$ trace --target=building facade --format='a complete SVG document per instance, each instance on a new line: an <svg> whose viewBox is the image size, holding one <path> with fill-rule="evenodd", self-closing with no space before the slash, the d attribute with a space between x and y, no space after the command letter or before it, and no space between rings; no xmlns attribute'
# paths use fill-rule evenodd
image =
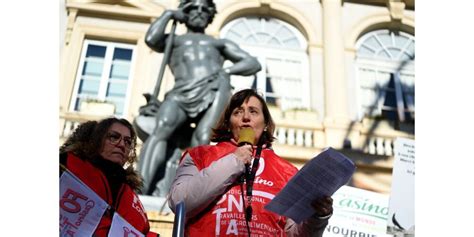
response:
<svg viewBox="0 0 474 237"><path fill-rule="evenodd" d="M261 92L269 104L277 126L275 150L284 158L300 167L324 148L330 146L337 149L355 161L357 169L350 185L369 190L388 194L390 190L394 142L397 137L414 139L415 105L414 101L415 75L414 71L415 55L415 20L414 0L362 0L356 1L328 0L215 0L218 12L211 25L207 26L206 33L213 36L232 40L258 59L263 69L253 77L231 77L231 83L235 90L252 87ZM139 107L146 104L144 93L153 94L162 56L148 48L144 41L145 34L151 22L168 9L176 9L180 0L119 1L67 0L61 4L60 117L60 143L81 122L113 115L123 117L131 121L138 115ZM162 100L166 92L172 88L174 80L168 69L164 75L158 98ZM176 33L182 33L187 29L179 24Z"/></svg>

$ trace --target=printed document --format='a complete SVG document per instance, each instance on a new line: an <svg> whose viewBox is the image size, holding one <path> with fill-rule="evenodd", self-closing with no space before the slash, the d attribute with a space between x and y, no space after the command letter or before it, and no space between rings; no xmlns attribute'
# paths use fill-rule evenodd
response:
<svg viewBox="0 0 474 237"><path fill-rule="evenodd" d="M305 164L298 173L293 176L283 189L273 199L270 203L265 206L265 209L290 218L298 224L315 214L315 212L311 205L312 201L325 196L332 196L338 189L349 181L355 170L355 166L353 162L344 155L331 148L326 148L325 150Z"/></svg>

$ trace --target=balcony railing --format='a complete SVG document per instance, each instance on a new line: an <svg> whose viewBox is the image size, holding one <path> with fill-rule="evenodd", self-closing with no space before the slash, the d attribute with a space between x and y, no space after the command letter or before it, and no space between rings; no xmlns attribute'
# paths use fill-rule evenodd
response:
<svg viewBox="0 0 474 237"><path fill-rule="evenodd" d="M306 147L318 148L322 148L325 146L320 142L324 140L324 135L323 128L315 126L314 128L283 124L277 124L275 134L274 136L277 138L277 143L282 144L293 146Z"/></svg>
<svg viewBox="0 0 474 237"><path fill-rule="evenodd" d="M87 100L82 102L81 101L80 111L68 112L60 112L60 130L59 128L60 133L59 135L60 139L64 139L70 135L81 123L92 120L99 120L109 116L113 116L115 109L115 105L109 102L93 100Z"/></svg>
<svg viewBox="0 0 474 237"><path fill-rule="evenodd" d="M81 123L92 120L99 120L104 118L104 116L91 115L87 115L76 112L67 112L65 113L60 113L59 126L60 126L59 131L59 136L60 140L63 140L69 136Z"/></svg>
<svg viewBox="0 0 474 237"><path fill-rule="evenodd" d="M275 108L271 108L271 112L276 124L275 134L274 135L277 139L276 144L294 147L300 147L304 149L317 149L319 150L328 146L326 140L328 131L322 122L318 122L318 116L315 112L309 111L292 111L282 112ZM351 149L361 151L368 154L376 155L393 156L394 143L397 137L401 137L414 139L414 135L408 132L396 131L387 121L374 121L369 119L365 119L361 122L354 122L346 128L345 135L340 136L341 145L345 138L351 143Z"/></svg>
<svg viewBox="0 0 474 237"><path fill-rule="evenodd" d="M352 134L351 139L351 148L355 150L360 150L366 153L374 155L379 155L392 156L393 154L394 142L397 137L402 137L414 139L414 135L403 133L397 131L389 130L373 133L366 132L364 128L361 129L355 128L347 133ZM326 147L325 140L325 133L323 127L316 126L313 128L304 128L296 126L280 125L277 124L275 135L278 144L281 144L306 148L315 148L320 149Z"/></svg>
<svg viewBox="0 0 474 237"><path fill-rule="evenodd" d="M348 139L350 140L352 149L361 151L369 154L391 156L393 155L394 142L397 137L402 137L414 139L414 135L407 133L394 130L382 123L374 128L372 123L363 122L349 128L347 134L349 134ZM326 133L325 128L321 122L309 122L304 117L305 123L294 119L275 118L276 127L274 136L277 138L276 145L284 145L296 148L311 149L321 149L327 146L326 141ZM91 120L98 120L103 118L103 116L86 115L78 113L63 113L60 117L60 139L64 139L72 133L72 132L80 123Z"/></svg>

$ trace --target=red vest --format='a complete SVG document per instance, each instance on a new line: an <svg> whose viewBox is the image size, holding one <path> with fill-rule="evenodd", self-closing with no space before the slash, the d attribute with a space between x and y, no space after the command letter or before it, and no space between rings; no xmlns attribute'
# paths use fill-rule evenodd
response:
<svg viewBox="0 0 474 237"><path fill-rule="evenodd" d="M113 201L111 190L107 179L101 170L94 166L89 162L79 158L72 153L68 153L66 164L67 168L112 207L129 223L139 231L148 236L156 236L154 232L149 232L150 227L149 224L148 219L141 202L138 197L128 184L122 184L115 199L115 204ZM111 226L113 215L111 212L106 211L101 220L93 236L107 236L109 230Z"/></svg>
<svg viewBox="0 0 474 237"><path fill-rule="evenodd" d="M270 149L263 149L261 155L258 168L254 182L252 204L253 213L252 218L249 224L252 236L286 236L284 229L286 222L286 218L265 210L264 207L285 185L292 176L297 172L297 168L287 161L279 157ZM186 236L248 236L244 212L244 207L241 192L241 188L239 184L234 184L231 188L212 204L212 208L208 208L197 216L189 220L186 226ZM237 147L232 142L222 142L214 146L206 145L194 148L188 151L199 170L207 167L213 162L234 151ZM243 188L245 194L246 186L244 183ZM245 195L245 204L247 205L246 201L247 197Z"/></svg>

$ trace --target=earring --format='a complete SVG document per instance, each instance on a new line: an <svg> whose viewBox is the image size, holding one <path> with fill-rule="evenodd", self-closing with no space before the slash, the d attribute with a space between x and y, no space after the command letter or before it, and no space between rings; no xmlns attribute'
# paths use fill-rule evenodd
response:
<svg viewBox="0 0 474 237"><path fill-rule="evenodd" d="M267 129L267 126L265 126L264 130L266 133Z"/></svg>

